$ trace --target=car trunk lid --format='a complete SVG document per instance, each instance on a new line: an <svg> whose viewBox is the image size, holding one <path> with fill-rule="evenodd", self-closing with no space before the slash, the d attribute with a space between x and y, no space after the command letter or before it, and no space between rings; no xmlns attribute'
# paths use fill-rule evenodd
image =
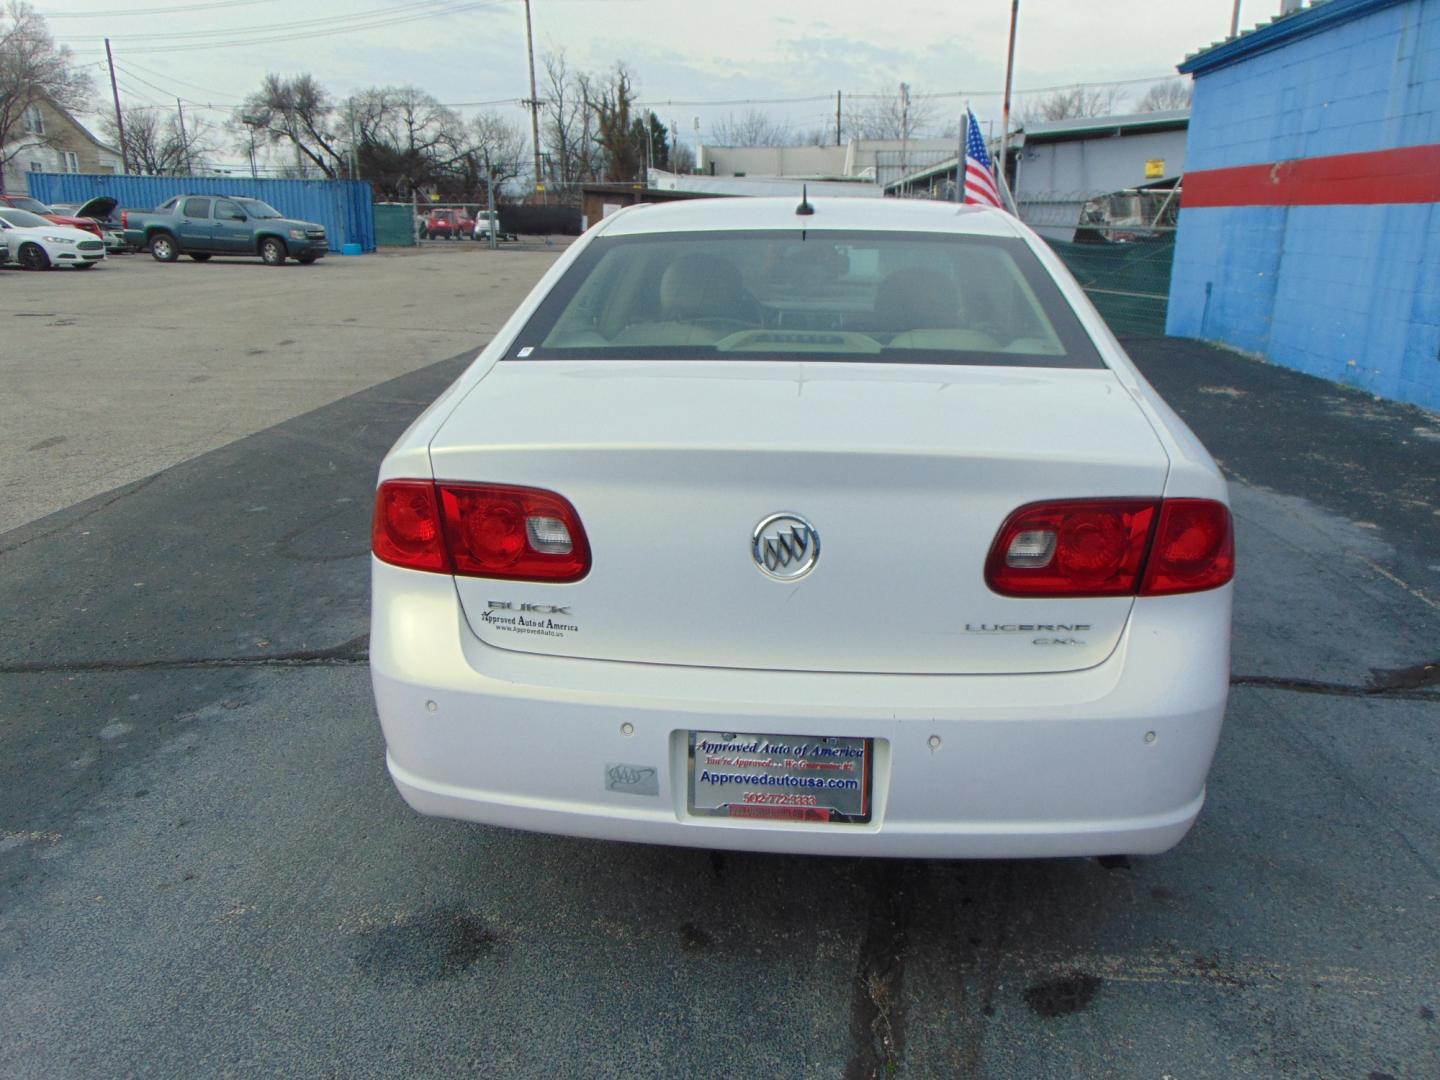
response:
<svg viewBox="0 0 1440 1080"><path fill-rule="evenodd" d="M523 485L553 490L572 502L588 535L594 563L585 579L562 585L459 577L456 584L471 628L488 644L521 651L609 660L761 669L935 674L1064 671L1098 664L1114 649L1134 601L1129 597L1036 599L999 596L983 580L986 555L1004 519L1021 504L1064 497L1156 497L1162 494L1169 460L1139 409L1110 371L754 361L627 362L595 361L501 361L453 412L430 445L436 479ZM752 543L757 524L780 513L794 515L814 526L820 549L812 570L797 580L776 580L758 565Z"/></svg>

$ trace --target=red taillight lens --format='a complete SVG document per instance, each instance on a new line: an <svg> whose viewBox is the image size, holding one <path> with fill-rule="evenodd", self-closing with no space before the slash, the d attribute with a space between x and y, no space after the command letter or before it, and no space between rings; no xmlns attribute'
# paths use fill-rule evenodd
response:
<svg viewBox="0 0 1440 1080"><path fill-rule="evenodd" d="M392 564L417 570L448 571L450 565L440 525L434 483L421 481L387 481L378 489L372 525L372 550L379 559Z"/></svg>
<svg viewBox="0 0 1440 1080"><path fill-rule="evenodd" d="M1163 595L1206 590L1223 585L1233 578L1235 561L1232 519L1227 508L1218 502L1196 499L1173 499L1163 502L1158 527L1141 588L1141 595Z"/></svg>
<svg viewBox="0 0 1440 1080"><path fill-rule="evenodd" d="M986 581L995 592L1013 596L1104 596L1134 594L1156 510L1153 500L1078 500L1030 505L1014 512L1001 528L987 560Z"/></svg>
<svg viewBox="0 0 1440 1080"><path fill-rule="evenodd" d="M128 211L122 211L120 221L122 229L124 228L128 228Z"/></svg>
<svg viewBox="0 0 1440 1080"><path fill-rule="evenodd" d="M439 489L446 538L456 574L548 582L571 582L583 577L591 567L588 543L578 515L569 502L557 494L538 489L496 485L456 485L441 483Z"/></svg>
<svg viewBox="0 0 1440 1080"><path fill-rule="evenodd" d="M556 493L525 487L386 480L378 490L371 542L375 555L383 561L408 568L475 576L560 583L578 580L590 570L590 554L584 529L572 505Z"/></svg>
<svg viewBox="0 0 1440 1080"><path fill-rule="evenodd" d="M1222 504L1208 500L1099 499L1041 503L1019 508L1001 526L986 562L986 582L998 594L1020 597L1085 597L1171 594L1215 588L1232 579L1234 566L1233 537L1228 509Z"/></svg>

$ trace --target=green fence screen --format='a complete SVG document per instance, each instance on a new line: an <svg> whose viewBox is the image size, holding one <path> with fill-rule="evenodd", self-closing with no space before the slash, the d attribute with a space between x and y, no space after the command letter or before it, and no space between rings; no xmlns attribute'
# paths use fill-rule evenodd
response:
<svg viewBox="0 0 1440 1080"><path fill-rule="evenodd" d="M1174 233L1163 232L1134 239L1104 241L1095 243L1048 241L1079 282L1115 334L1164 335L1174 245Z"/></svg>
<svg viewBox="0 0 1440 1080"><path fill-rule="evenodd" d="M415 228L415 213L411 204L375 204L374 211L377 244L381 246L412 246L416 245Z"/></svg>

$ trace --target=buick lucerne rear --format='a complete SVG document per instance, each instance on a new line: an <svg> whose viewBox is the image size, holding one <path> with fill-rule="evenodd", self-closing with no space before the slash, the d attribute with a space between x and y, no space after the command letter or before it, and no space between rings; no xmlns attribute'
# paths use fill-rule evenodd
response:
<svg viewBox="0 0 1440 1080"><path fill-rule="evenodd" d="M1049 248L1014 219L993 210L888 200L724 199L628 209L604 220L564 254L463 376L411 426L383 462L375 505L371 668L390 772L407 803L424 813L552 833L727 849L918 857L1000 857L1162 852L1179 841L1198 815L1227 700L1234 551L1224 480L1207 453L1144 381Z"/></svg>

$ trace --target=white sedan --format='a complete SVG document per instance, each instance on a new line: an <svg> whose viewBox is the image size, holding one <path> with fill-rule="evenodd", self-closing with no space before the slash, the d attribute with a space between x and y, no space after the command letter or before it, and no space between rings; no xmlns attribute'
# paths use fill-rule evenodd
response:
<svg viewBox="0 0 1440 1080"><path fill-rule="evenodd" d="M28 270L44 270L56 265L70 265L80 269L89 269L105 258L105 243L90 232L67 226L57 225L38 215L25 210L0 207L0 236L7 245L10 261Z"/></svg>
<svg viewBox="0 0 1440 1080"><path fill-rule="evenodd" d="M1180 841L1199 814L1227 700L1234 549L1225 482L1205 449L1140 375L1055 254L1025 226L1000 211L917 201L724 199L630 208L604 219L566 252L466 372L406 432L382 463L373 522L371 670L390 774L408 804L426 814L559 834L752 851L957 858L1159 853Z"/></svg>

